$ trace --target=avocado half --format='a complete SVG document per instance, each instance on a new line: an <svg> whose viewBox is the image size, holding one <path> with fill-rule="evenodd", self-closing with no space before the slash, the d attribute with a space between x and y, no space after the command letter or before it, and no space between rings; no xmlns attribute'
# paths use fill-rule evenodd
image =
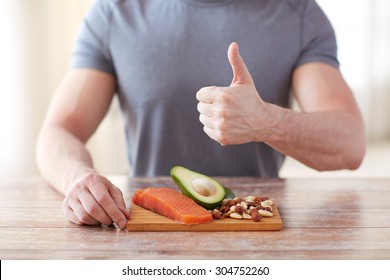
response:
<svg viewBox="0 0 390 280"><path fill-rule="evenodd" d="M213 209L218 206L225 197L226 192L225 189L219 182L212 178L197 172L193 171L181 166L176 166L172 168L170 173L173 180L179 188L183 194L192 199L198 204L207 209ZM229 188L229 193L232 192Z"/></svg>

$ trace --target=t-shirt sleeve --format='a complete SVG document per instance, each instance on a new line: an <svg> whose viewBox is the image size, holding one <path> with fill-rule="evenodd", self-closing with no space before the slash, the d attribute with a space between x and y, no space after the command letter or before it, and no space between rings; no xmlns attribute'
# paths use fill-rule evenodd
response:
<svg viewBox="0 0 390 280"><path fill-rule="evenodd" d="M304 11L302 15L302 38L302 50L299 58L297 62L296 67L309 62L320 62L329 64L337 68L339 67L339 62L337 58L337 44L334 30L328 18L322 10L314 0L308 0Z"/></svg>
<svg viewBox="0 0 390 280"><path fill-rule="evenodd" d="M106 72L115 76L115 71L109 47L109 42L110 20L112 12L109 5L109 1L105 0L97 0L86 15L81 25L73 48L70 67L73 68L90 68Z"/></svg>

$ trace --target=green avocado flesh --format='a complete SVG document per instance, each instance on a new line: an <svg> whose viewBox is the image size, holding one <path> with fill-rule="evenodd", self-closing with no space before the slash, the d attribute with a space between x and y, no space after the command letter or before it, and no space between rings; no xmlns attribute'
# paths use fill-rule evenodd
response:
<svg viewBox="0 0 390 280"><path fill-rule="evenodd" d="M213 209L218 206L225 197L225 189L219 182L212 178L197 172L192 171L184 167L176 166L171 169L171 176L173 180L179 188L183 194L192 199L198 204L202 206L207 209Z"/></svg>

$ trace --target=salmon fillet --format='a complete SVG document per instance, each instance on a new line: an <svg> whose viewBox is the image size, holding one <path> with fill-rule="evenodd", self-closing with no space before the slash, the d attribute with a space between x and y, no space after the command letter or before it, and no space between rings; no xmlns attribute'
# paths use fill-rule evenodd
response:
<svg viewBox="0 0 390 280"><path fill-rule="evenodd" d="M136 191L132 198L132 202L140 206L181 223L190 225L191 224L196 224L205 223L213 221L211 213L199 205L193 200L173 189L165 188L148 188Z"/></svg>

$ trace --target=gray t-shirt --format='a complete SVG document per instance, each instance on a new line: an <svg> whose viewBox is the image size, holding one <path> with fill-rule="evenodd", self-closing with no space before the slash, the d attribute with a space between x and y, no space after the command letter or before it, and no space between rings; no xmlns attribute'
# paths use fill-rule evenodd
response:
<svg viewBox="0 0 390 280"><path fill-rule="evenodd" d="M238 42L243 57L263 100L288 108L292 71L300 65L310 62L322 62L338 67L336 42L334 32L326 16L314 0L97 0L84 20L75 45L71 66L75 68L91 68L111 73L117 80L117 91L125 119L129 162L132 176L147 176L168 175L171 167L179 165L214 176L249 176L276 177L285 156L263 143L251 143L240 145L222 146L204 134L197 109L196 92L204 86L228 86L232 78L232 71L226 55L229 44L234 41Z"/></svg>

